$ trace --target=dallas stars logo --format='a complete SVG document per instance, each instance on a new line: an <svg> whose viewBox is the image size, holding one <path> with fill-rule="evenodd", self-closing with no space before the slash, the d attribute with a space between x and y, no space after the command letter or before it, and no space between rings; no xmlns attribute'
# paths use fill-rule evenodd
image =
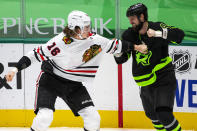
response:
<svg viewBox="0 0 197 131"><path fill-rule="evenodd" d="M143 54L139 52L136 52L136 58L137 64L141 63L143 66L147 66L150 65L150 62L149 62L152 55L152 52L150 51L149 50L148 54Z"/></svg>

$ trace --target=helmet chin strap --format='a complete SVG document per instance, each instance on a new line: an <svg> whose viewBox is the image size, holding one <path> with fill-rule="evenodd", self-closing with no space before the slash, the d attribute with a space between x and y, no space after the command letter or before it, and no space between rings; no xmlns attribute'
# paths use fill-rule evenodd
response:
<svg viewBox="0 0 197 131"><path fill-rule="evenodd" d="M78 34L76 35L78 35L80 39L85 39L82 37L82 33L85 31L83 29L85 28L81 27L80 26L81 32Z"/></svg>
<svg viewBox="0 0 197 131"><path fill-rule="evenodd" d="M77 33L77 32L73 30L76 35L81 39L85 39L82 37L82 33Z"/></svg>
<svg viewBox="0 0 197 131"><path fill-rule="evenodd" d="M82 37L82 33L84 33L84 30L82 30L82 32L78 34L76 35L78 35L80 39L87 39Z"/></svg>
<svg viewBox="0 0 197 131"><path fill-rule="evenodd" d="M84 29L82 28L80 33L77 33L77 32L73 30L77 36L81 39L87 39L82 37L82 33L84 33Z"/></svg>
<svg viewBox="0 0 197 131"><path fill-rule="evenodd" d="M84 39L81 34L82 33L78 34L76 35L78 35L80 39Z"/></svg>

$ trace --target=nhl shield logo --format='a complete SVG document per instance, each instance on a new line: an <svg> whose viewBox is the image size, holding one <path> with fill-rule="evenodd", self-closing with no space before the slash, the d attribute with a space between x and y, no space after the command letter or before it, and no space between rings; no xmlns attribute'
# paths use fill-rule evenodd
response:
<svg viewBox="0 0 197 131"><path fill-rule="evenodd" d="M174 65L175 69L176 72L181 73L185 73L189 71L191 67L191 54L187 51L181 51L183 50L175 51L175 49L171 55L172 57L173 62L172 60L172 64Z"/></svg>

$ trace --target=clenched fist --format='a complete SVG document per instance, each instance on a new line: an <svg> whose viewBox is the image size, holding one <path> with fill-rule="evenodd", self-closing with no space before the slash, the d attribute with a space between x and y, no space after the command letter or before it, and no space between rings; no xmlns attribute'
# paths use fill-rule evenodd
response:
<svg viewBox="0 0 197 131"><path fill-rule="evenodd" d="M15 76L15 72L11 71L9 71L7 75L5 77L8 82L12 81L13 77Z"/></svg>
<svg viewBox="0 0 197 131"><path fill-rule="evenodd" d="M148 53L148 49L147 45L143 44L139 45L134 45L134 50L138 51L144 54L147 54Z"/></svg>
<svg viewBox="0 0 197 131"><path fill-rule="evenodd" d="M150 28L147 32L148 37L154 37L155 35L155 30L151 29Z"/></svg>
<svg viewBox="0 0 197 131"><path fill-rule="evenodd" d="M18 71L18 69L17 68L13 68L12 70L8 72L8 73L5 77L8 82L11 82L13 78Z"/></svg>

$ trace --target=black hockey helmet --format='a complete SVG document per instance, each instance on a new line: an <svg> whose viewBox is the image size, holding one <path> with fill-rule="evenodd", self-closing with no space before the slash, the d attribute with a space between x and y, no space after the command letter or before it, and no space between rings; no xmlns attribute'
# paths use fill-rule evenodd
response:
<svg viewBox="0 0 197 131"><path fill-rule="evenodd" d="M136 3L138 4L131 5L127 10L126 15L127 17L136 15L139 19L140 15L140 14L144 14L144 18L146 22L148 19L147 8L144 4L140 3Z"/></svg>

